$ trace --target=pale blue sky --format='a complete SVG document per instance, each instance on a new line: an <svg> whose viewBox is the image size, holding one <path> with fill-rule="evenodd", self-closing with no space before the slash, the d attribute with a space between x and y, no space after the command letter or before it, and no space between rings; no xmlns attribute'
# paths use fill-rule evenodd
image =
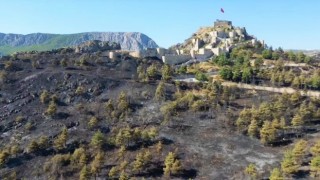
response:
<svg viewBox="0 0 320 180"><path fill-rule="evenodd" d="M320 0L269 0L265 1L257 0L49 0L0 0L0 32L7 33L16 33L25 34L38 32L51 33L73 33L97 31L106 32L112 31L131 32L140 32L144 33L156 41L159 46L168 47L172 45L183 41L187 38L201 26L211 26L216 19L222 19L231 20L235 26L246 27L248 33L254 35L259 39L264 39L266 43L275 47L281 46L286 49L320 49L320 25L319 21L320 17ZM225 12L223 15L220 11L220 8L224 8Z"/></svg>

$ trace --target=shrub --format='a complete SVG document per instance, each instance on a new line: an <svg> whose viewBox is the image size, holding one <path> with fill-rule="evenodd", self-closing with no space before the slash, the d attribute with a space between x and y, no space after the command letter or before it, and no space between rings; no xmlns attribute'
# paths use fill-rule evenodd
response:
<svg viewBox="0 0 320 180"><path fill-rule="evenodd" d="M195 76L196 79L200 81L208 81L208 77L203 73L201 72L197 72Z"/></svg>
<svg viewBox="0 0 320 180"><path fill-rule="evenodd" d="M47 90L43 90L40 96L40 99L41 103L47 103L49 100L49 94Z"/></svg>

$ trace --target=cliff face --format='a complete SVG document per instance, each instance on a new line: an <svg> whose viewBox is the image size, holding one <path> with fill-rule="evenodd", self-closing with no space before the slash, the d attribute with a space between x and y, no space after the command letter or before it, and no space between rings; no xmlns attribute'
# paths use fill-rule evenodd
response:
<svg viewBox="0 0 320 180"><path fill-rule="evenodd" d="M17 51L44 50L48 50L65 47L72 46L76 46L85 42L95 40L114 42L119 44L123 50L140 50L146 48L154 48L159 47L152 39L145 35L141 33L131 32L127 33L123 32L87 32L89 33L69 34L50 34L38 33L25 35L15 34L6 34L0 33L0 53L5 54L12 53Z"/></svg>

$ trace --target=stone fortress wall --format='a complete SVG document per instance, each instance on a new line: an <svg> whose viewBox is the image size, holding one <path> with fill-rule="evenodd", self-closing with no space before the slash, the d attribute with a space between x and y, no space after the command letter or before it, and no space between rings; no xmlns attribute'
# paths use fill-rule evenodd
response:
<svg viewBox="0 0 320 180"><path fill-rule="evenodd" d="M250 40L245 28L233 27L231 21L217 20L214 24L215 30L208 33L209 35L208 39L206 40L195 38L191 40L192 46L190 52L184 52L184 50L180 49L173 51L163 48L158 48L154 49L150 48L140 51L134 51L128 52L130 56L138 58L155 57L162 60L163 62L171 65L184 63L188 61L193 59L198 60L205 60L214 56L218 56L224 53L230 52L231 49L235 47L237 43L246 40ZM110 59L116 59L122 51L113 51L108 54ZM252 45L259 43L257 39L253 38L251 41Z"/></svg>

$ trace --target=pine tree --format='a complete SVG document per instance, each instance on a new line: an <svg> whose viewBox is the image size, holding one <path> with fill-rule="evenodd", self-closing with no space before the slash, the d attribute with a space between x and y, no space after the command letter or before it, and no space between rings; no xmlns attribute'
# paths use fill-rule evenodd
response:
<svg viewBox="0 0 320 180"><path fill-rule="evenodd" d="M257 169L255 165L256 164L252 164L252 163L248 165L245 170L245 173L251 177L251 178L255 179L257 176Z"/></svg>
<svg viewBox="0 0 320 180"><path fill-rule="evenodd" d="M281 167L282 171L286 174L292 174L297 172L299 167L299 166L295 160L294 156L293 155L292 151L288 151L286 152L285 153L284 158L281 163Z"/></svg>
<svg viewBox="0 0 320 180"><path fill-rule="evenodd" d="M84 154L81 154L79 161L79 165L81 166L85 166L86 165L88 161L88 157L87 157L86 153L82 153Z"/></svg>
<svg viewBox="0 0 320 180"><path fill-rule="evenodd" d="M153 78L157 75L157 68L155 64L153 63L152 65L147 68L147 73L148 77Z"/></svg>
<svg viewBox="0 0 320 180"><path fill-rule="evenodd" d="M149 135L150 140L154 140L158 135L158 131L157 128L153 127L151 127L148 132L148 137Z"/></svg>
<svg viewBox="0 0 320 180"><path fill-rule="evenodd" d="M125 159L119 166L119 170L121 171L125 171L129 164Z"/></svg>
<svg viewBox="0 0 320 180"><path fill-rule="evenodd" d="M281 125L279 119L274 119L272 122L272 127L275 129L281 129Z"/></svg>
<svg viewBox="0 0 320 180"><path fill-rule="evenodd" d="M318 177L320 172L320 156L315 156L317 157L314 157L311 161L310 165L311 175L313 177Z"/></svg>
<svg viewBox="0 0 320 180"><path fill-rule="evenodd" d="M40 100L42 104L43 102L43 104L48 102L49 100L49 94L47 90L43 90L40 96Z"/></svg>
<svg viewBox="0 0 320 180"><path fill-rule="evenodd" d="M88 123L89 128L92 129L97 127L98 123L98 119L96 117L92 117L92 119L91 117Z"/></svg>
<svg viewBox="0 0 320 180"><path fill-rule="evenodd" d="M101 131L97 131L93 136L91 140L91 144L94 148L98 149L102 149L103 145L104 147L105 142L105 138L103 134L102 135Z"/></svg>
<svg viewBox="0 0 320 180"><path fill-rule="evenodd" d="M296 114L293 118L291 122L292 125L295 126L302 126L304 123L303 118L298 114Z"/></svg>
<svg viewBox="0 0 320 180"><path fill-rule="evenodd" d="M286 121L284 117L282 117L280 121L280 128L282 129L286 127Z"/></svg>
<svg viewBox="0 0 320 180"><path fill-rule="evenodd" d="M94 159L91 164L91 173L95 175L95 178L97 174L98 176L101 171L101 169L104 163L104 155L103 153L99 151L95 157L94 158Z"/></svg>
<svg viewBox="0 0 320 180"><path fill-rule="evenodd" d="M165 166L163 170L164 170L164 172L165 176L169 177L172 173L172 167L176 160L176 158L175 160L176 156L175 153L171 152L169 152L165 159Z"/></svg>
<svg viewBox="0 0 320 180"><path fill-rule="evenodd" d="M39 150L39 146L37 142L34 140L32 140L29 144L27 148L28 152L31 153L35 152Z"/></svg>
<svg viewBox="0 0 320 180"><path fill-rule="evenodd" d="M118 153L118 157L120 158L124 158L124 156L126 152L126 147L123 145L122 145L119 150Z"/></svg>
<svg viewBox="0 0 320 180"><path fill-rule="evenodd" d="M9 153L6 151L0 151L0 167L1 167L6 163L9 156Z"/></svg>
<svg viewBox="0 0 320 180"><path fill-rule="evenodd" d="M300 162L302 157L306 154L307 150L307 145L308 145L307 141L303 140L299 140L295 145L292 151L293 155L294 156L296 161L299 162Z"/></svg>
<svg viewBox="0 0 320 180"><path fill-rule="evenodd" d="M15 156L16 157L17 157L17 153L18 155L21 150L19 146L18 145L14 145L10 147L10 154Z"/></svg>
<svg viewBox="0 0 320 180"><path fill-rule="evenodd" d="M160 156L162 151L163 147L162 141L159 141L156 146L156 151L159 156Z"/></svg>
<svg viewBox="0 0 320 180"><path fill-rule="evenodd" d="M119 180L129 180L129 178L127 174L123 171L122 171L120 175Z"/></svg>
<svg viewBox="0 0 320 180"><path fill-rule="evenodd" d="M320 140L318 140L315 145L310 148L310 152L311 152L313 156L320 156Z"/></svg>
<svg viewBox="0 0 320 180"><path fill-rule="evenodd" d="M171 170L172 175L176 175L180 173L182 169L182 166L180 161L176 159L172 165Z"/></svg>
<svg viewBox="0 0 320 180"><path fill-rule="evenodd" d="M148 150L147 149L144 153L143 157L144 165L145 166L147 166L152 160L152 155L150 151Z"/></svg>
<svg viewBox="0 0 320 180"><path fill-rule="evenodd" d="M252 119L250 124L248 128L248 135L253 138L254 137L256 137L258 133L258 124L256 119Z"/></svg>
<svg viewBox="0 0 320 180"><path fill-rule="evenodd" d="M49 146L49 138L46 136L42 136L40 137L38 142L40 142L38 144L40 149L43 150L47 149Z"/></svg>
<svg viewBox="0 0 320 180"><path fill-rule="evenodd" d="M62 130L62 131L58 137L54 140L54 145L53 143L54 148L58 151L64 149L66 147L66 143L68 138L68 131L66 127L65 126Z"/></svg>
<svg viewBox="0 0 320 180"><path fill-rule="evenodd" d="M271 173L270 177L268 178L271 180L284 180L283 176L280 171L279 168L274 168Z"/></svg>
<svg viewBox="0 0 320 180"><path fill-rule="evenodd" d="M262 129L260 131L261 142L264 144L267 144L275 140L276 136L276 129L272 127L271 123L268 121L264 121L264 123Z"/></svg>
<svg viewBox="0 0 320 180"><path fill-rule="evenodd" d="M115 166L111 168L108 174L109 177L111 178L115 178L115 177L118 173L118 171L117 166L116 168Z"/></svg>
<svg viewBox="0 0 320 180"><path fill-rule="evenodd" d="M90 172L87 166L86 165L81 169L80 176L80 180L89 180L90 178Z"/></svg>
<svg viewBox="0 0 320 180"><path fill-rule="evenodd" d="M133 171L136 172L141 172L144 166L144 158L143 153L138 153L136 156L135 161L133 163Z"/></svg>
<svg viewBox="0 0 320 180"><path fill-rule="evenodd" d="M56 114L57 110L57 106L55 102L51 101L45 113L46 115L53 116Z"/></svg>
<svg viewBox="0 0 320 180"><path fill-rule="evenodd" d="M164 100L165 100L165 85L163 81L161 81L157 87L155 94L155 98L157 101Z"/></svg>
<svg viewBox="0 0 320 180"><path fill-rule="evenodd" d="M78 165L80 161L80 157L84 155L82 154L85 154L85 152L84 148L80 147L82 148L77 148L73 153L71 157L71 161L73 165Z"/></svg>

